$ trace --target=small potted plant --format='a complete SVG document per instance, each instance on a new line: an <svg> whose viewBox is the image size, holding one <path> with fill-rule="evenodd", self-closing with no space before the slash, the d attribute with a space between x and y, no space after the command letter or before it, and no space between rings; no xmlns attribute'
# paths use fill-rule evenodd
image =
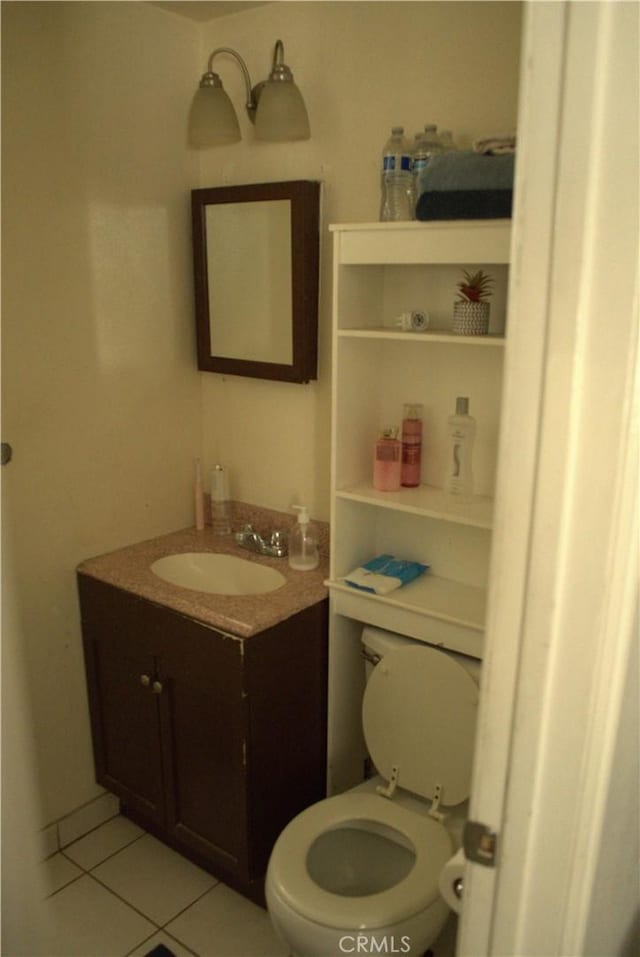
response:
<svg viewBox="0 0 640 957"><path fill-rule="evenodd" d="M472 273L463 269L463 278L457 283L458 297L454 304L453 321L453 333L463 335L484 335L488 333L489 325L490 304L488 300L492 294L493 278L482 270Z"/></svg>

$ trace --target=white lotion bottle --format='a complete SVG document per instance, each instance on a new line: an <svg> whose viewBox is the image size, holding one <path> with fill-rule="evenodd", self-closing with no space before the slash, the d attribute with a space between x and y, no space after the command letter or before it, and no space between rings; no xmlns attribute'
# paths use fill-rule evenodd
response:
<svg viewBox="0 0 640 957"><path fill-rule="evenodd" d="M289 537L288 560L290 567L295 570L314 570L319 564L318 537L315 527L309 520L308 510L307 506L292 506L299 512L297 522L292 528Z"/></svg>
<svg viewBox="0 0 640 957"><path fill-rule="evenodd" d="M450 449L449 470L445 489L452 495L470 498L473 494L473 476L472 463L473 447L476 429L476 420L468 414L469 408L469 397L456 397L456 413L447 419L447 427L450 443Z"/></svg>

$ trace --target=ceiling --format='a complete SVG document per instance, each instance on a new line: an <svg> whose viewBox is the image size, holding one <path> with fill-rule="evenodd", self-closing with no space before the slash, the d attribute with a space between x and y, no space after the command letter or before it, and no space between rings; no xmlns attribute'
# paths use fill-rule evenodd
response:
<svg viewBox="0 0 640 957"><path fill-rule="evenodd" d="M203 22L263 5L269 1L255 2L251 0L149 0L153 5L196 21Z"/></svg>

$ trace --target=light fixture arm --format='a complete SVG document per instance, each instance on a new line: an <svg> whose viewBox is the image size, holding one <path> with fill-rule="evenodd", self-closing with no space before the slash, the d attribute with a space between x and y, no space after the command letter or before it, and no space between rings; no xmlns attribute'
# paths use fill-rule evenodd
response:
<svg viewBox="0 0 640 957"><path fill-rule="evenodd" d="M276 81L293 82L293 75L290 69L284 62L284 49L282 40L277 40L275 45L271 73L269 77L269 81Z"/></svg>
<svg viewBox="0 0 640 957"><path fill-rule="evenodd" d="M239 54L231 48L223 47L213 50L209 57L207 72L203 75L199 86L222 86L219 76L213 72L212 66L214 58L219 54L226 54L230 55L236 59L242 71L245 83L246 91L246 101L245 105L250 121L255 124L255 115L257 107L257 97L252 87L249 72L245 62Z"/></svg>

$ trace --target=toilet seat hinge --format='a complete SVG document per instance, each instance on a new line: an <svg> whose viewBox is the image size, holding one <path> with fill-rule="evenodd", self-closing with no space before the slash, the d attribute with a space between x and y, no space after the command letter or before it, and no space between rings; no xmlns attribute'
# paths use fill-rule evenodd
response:
<svg viewBox="0 0 640 957"><path fill-rule="evenodd" d="M399 770L399 766L392 766L389 784L385 787L379 786L376 787L376 791L381 795L388 798L392 798L398 783Z"/></svg>
<svg viewBox="0 0 640 957"><path fill-rule="evenodd" d="M435 785L432 804L428 812L428 816L438 821L443 821L447 815L439 811L440 804L442 793L442 787L439 783Z"/></svg>

